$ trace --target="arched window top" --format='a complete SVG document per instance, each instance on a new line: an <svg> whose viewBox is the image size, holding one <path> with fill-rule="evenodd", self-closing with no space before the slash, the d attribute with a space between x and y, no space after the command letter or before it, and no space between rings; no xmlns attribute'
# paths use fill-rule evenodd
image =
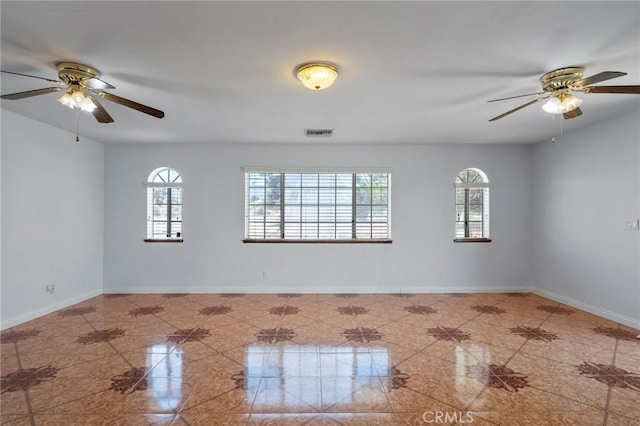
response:
<svg viewBox="0 0 640 426"><path fill-rule="evenodd" d="M167 167L161 167L152 171L147 180L148 183L169 184L182 183L181 175L174 169Z"/></svg>
<svg viewBox="0 0 640 426"><path fill-rule="evenodd" d="M468 168L459 172L454 183L459 184L488 184L489 180L485 172L480 169L476 168Z"/></svg>

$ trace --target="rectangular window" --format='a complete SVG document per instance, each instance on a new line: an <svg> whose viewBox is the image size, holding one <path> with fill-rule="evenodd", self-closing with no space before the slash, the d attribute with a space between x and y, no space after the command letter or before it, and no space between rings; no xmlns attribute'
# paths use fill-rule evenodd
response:
<svg viewBox="0 0 640 426"><path fill-rule="evenodd" d="M301 241L382 241L386 242L390 240L390 173L386 172L281 172L245 171L246 206L245 211L245 241L274 241L278 240Z"/></svg>
<svg viewBox="0 0 640 426"><path fill-rule="evenodd" d="M456 190L456 211L455 234L455 239L474 239L489 238L489 188L485 187L458 187Z"/></svg>
<svg viewBox="0 0 640 426"><path fill-rule="evenodd" d="M157 240L176 239L182 238L182 187L147 187L148 206L147 217L147 239Z"/></svg>

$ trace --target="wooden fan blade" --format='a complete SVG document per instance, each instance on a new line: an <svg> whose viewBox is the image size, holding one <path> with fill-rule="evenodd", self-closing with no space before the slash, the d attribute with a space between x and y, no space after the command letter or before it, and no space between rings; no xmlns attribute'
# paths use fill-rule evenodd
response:
<svg viewBox="0 0 640 426"><path fill-rule="evenodd" d="M59 87L48 87L50 88L45 88L27 91L8 94L0 96L0 98L5 99L16 100L34 96L55 92L63 90L63 88Z"/></svg>
<svg viewBox="0 0 640 426"><path fill-rule="evenodd" d="M164 112L148 106L114 95L110 93L104 92L99 92L96 94L105 99L139 111L153 116L160 119L164 117Z"/></svg>
<svg viewBox="0 0 640 426"><path fill-rule="evenodd" d="M604 93L627 94L640 94L640 85L628 85L626 86L592 86L583 88L582 91L585 93Z"/></svg>
<svg viewBox="0 0 640 426"><path fill-rule="evenodd" d="M2 70L0 70L0 72L10 74L16 75L33 78L39 79L51 82L62 84L64 84L64 83L58 80L57 80L30 75L21 73L8 71Z"/></svg>
<svg viewBox="0 0 640 426"><path fill-rule="evenodd" d="M535 99L520 106L495 117L489 120L490 122L495 121L513 113L533 104L542 101L542 100L547 98L549 96L544 96L546 97L542 97Z"/></svg>
<svg viewBox="0 0 640 426"><path fill-rule="evenodd" d="M566 119L570 119L578 117L582 115L582 112L580 108L579 107L563 114L563 117Z"/></svg>
<svg viewBox="0 0 640 426"><path fill-rule="evenodd" d="M97 121L101 123L110 123L114 122L114 120L103 107L99 101L91 96L91 101L96 107L92 112Z"/></svg>
<svg viewBox="0 0 640 426"><path fill-rule="evenodd" d="M570 86L573 88L579 88L593 84L611 79L616 78L627 75L627 73L614 71L606 71L599 73L575 82Z"/></svg>
<svg viewBox="0 0 640 426"><path fill-rule="evenodd" d="M509 97L502 98L498 99L495 99L487 101L488 102L494 102L512 99L523 97L538 95L541 95L545 93L546 92L536 92L538 93L533 93L520 95Z"/></svg>

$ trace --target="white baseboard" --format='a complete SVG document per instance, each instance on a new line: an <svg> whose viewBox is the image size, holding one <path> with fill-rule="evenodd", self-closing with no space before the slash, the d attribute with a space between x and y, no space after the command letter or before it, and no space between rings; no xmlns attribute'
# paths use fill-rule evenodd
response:
<svg viewBox="0 0 640 426"><path fill-rule="evenodd" d="M90 292L86 293L62 300L28 312L3 320L0 326L0 330L4 330L48 314L94 297L101 295L103 292L100 290L95 290Z"/></svg>
<svg viewBox="0 0 640 426"><path fill-rule="evenodd" d="M459 287L441 286L437 287L417 286L404 286L392 288L370 287L348 287L342 286L336 287L297 288L289 286L248 286L216 287L209 288L203 287L143 287L111 288L105 289L104 294L182 294L231 293L262 294L281 294L286 293L309 294L330 294L353 293L371 294L410 293L418 294L441 293L515 293L530 292L529 287L517 286L500 287L496 286L468 287Z"/></svg>
<svg viewBox="0 0 640 426"><path fill-rule="evenodd" d="M568 305L587 312L628 326L640 330L640 320L615 313L602 308L585 303L571 298L548 291L540 288L530 287L529 291L540 296Z"/></svg>

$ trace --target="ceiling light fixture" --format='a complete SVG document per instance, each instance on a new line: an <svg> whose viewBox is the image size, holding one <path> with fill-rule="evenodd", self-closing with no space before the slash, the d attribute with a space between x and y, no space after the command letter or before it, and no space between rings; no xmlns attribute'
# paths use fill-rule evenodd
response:
<svg viewBox="0 0 640 426"><path fill-rule="evenodd" d="M542 108L544 111L553 114L563 114L574 110L580 106L583 101L573 95L569 94L562 94L558 96L550 98L547 103L544 104Z"/></svg>
<svg viewBox="0 0 640 426"><path fill-rule="evenodd" d="M310 63L301 66L297 71L297 76L304 86L310 89L317 91L325 89L331 86L338 77L338 72L336 67L327 63Z"/></svg>
<svg viewBox="0 0 640 426"><path fill-rule="evenodd" d="M77 108L85 111L92 112L96 107L92 100L88 97L86 97L82 91L72 88L60 98L57 101L71 109Z"/></svg>

